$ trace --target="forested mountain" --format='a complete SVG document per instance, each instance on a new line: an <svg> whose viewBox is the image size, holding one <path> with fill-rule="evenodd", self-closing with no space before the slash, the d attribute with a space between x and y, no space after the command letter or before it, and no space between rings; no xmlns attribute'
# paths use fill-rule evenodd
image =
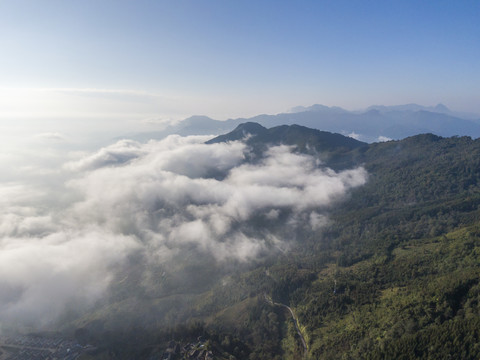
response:
<svg viewBox="0 0 480 360"><path fill-rule="evenodd" d="M212 139L210 143L241 140L247 142L258 161L267 145L290 144L293 152L315 154L321 161L319 166L339 170L363 166L369 175L366 184L353 189L348 197L332 208L326 226L316 229L305 226L295 227L290 248L246 265L232 266L221 275L211 263L190 257L186 266L196 269L197 277L180 284L170 284L175 294L145 293L133 299L130 291L136 287L135 266L112 287L112 299L95 313L76 321L77 336L100 347L96 358L161 358L171 339L186 345L202 335L201 345L219 359L470 359L480 358L480 141L465 137L445 138L430 134L417 135L397 141L368 144L338 135L296 126L284 126L268 129L252 122L239 126L229 134ZM169 352L171 358L181 358L179 353ZM273 225L252 223L252 228ZM163 274L152 274L161 283ZM280 214L277 227L283 221Z"/></svg>
<svg viewBox="0 0 480 360"><path fill-rule="evenodd" d="M257 123L251 122L238 125L232 132L214 138L205 143L210 144L239 140L244 141L253 151L253 153L260 155L269 147L282 144L293 146L297 151L312 154L323 158L347 154L351 150L368 145L366 143L341 135L309 128L297 125L284 125L273 127L268 129Z"/></svg>

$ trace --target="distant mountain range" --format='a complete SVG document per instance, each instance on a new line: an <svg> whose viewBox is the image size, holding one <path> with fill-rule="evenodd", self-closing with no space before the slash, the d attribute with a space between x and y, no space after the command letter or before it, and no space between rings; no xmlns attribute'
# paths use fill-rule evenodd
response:
<svg viewBox="0 0 480 360"><path fill-rule="evenodd" d="M223 121L215 120L205 116L192 116L174 125L169 126L160 131L127 135L131 138L141 141L162 138L171 134L188 135L216 135L225 133L246 122L255 122L265 127L269 128L281 125L291 125L295 124L311 128L345 135L366 142L379 142L391 139L396 140L422 133L431 133L442 137L461 136L480 137L480 116L450 111L447 107L441 104L434 107L426 107L415 104L411 104L395 106L372 106L364 111L348 111L338 107L331 107L317 104L309 107L295 107L290 112L273 115L262 114L249 118L230 119Z"/></svg>

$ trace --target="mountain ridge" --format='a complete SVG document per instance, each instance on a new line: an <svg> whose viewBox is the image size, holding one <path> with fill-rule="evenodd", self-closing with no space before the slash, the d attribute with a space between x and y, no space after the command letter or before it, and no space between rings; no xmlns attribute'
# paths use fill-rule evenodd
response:
<svg viewBox="0 0 480 360"><path fill-rule="evenodd" d="M269 147L273 145L289 145L294 147L296 151L318 155L321 154L322 159L324 160L333 156L340 156L360 147L367 146L367 143L339 134L309 128L296 124L275 126L268 129L257 123L253 122L247 122L239 125L232 131L209 140L205 144L213 144L222 142L237 141L243 141L253 149L253 152L259 156Z"/></svg>
<svg viewBox="0 0 480 360"><path fill-rule="evenodd" d="M206 116L194 116L187 118L175 125L172 125L161 131L136 134L130 135L131 138L142 141L162 138L171 134L188 135L219 135L230 131L240 124L247 122L256 122L267 128L283 125L291 125L296 124L311 128L354 137L359 140L370 143L389 139L398 140L421 133L432 133L443 137L458 136L470 136L474 138L480 137L480 116L475 119L471 118L463 118L457 113L451 111L442 104L432 107L426 107L415 104L411 104L395 106L372 106L363 111L349 111L336 107L329 107L317 104L310 107L297 107L298 112L289 112L272 115L262 114L247 118L230 119L222 121L213 119Z"/></svg>

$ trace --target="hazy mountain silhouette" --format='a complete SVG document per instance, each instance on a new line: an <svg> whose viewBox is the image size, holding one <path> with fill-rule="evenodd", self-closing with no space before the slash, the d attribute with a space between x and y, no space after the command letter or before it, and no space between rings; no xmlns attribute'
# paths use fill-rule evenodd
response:
<svg viewBox="0 0 480 360"><path fill-rule="evenodd" d="M170 134L189 135L223 134L233 129L242 123L255 122L267 128L283 125L298 125L320 130L347 135L366 142L372 142L383 141L387 139L400 139L422 133L432 133L436 135L445 137L456 136L469 136L473 138L480 138L480 119L476 121L456 116L448 108L441 104L434 107L425 107L415 104L411 104L395 106L373 106L362 112L347 111L338 107L329 107L317 104L310 107L296 107L291 112L272 115L263 114L248 118L229 119L225 121L215 120L205 116L193 116L182 121L161 131L131 135L130 137L142 141L162 138Z"/></svg>

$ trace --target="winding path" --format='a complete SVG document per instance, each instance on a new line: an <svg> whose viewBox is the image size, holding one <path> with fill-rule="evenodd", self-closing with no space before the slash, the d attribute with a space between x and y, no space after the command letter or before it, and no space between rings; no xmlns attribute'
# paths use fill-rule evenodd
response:
<svg viewBox="0 0 480 360"><path fill-rule="evenodd" d="M263 294L265 299L270 305L275 306L279 306L288 309L294 322L295 327L298 335L299 335L304 351L303 357L306 358L308 353L307 345L298 325L298 320L293 311L289 306L281 303L277 303L273 301L271 297L270 298L267 294Z"/></svg>

